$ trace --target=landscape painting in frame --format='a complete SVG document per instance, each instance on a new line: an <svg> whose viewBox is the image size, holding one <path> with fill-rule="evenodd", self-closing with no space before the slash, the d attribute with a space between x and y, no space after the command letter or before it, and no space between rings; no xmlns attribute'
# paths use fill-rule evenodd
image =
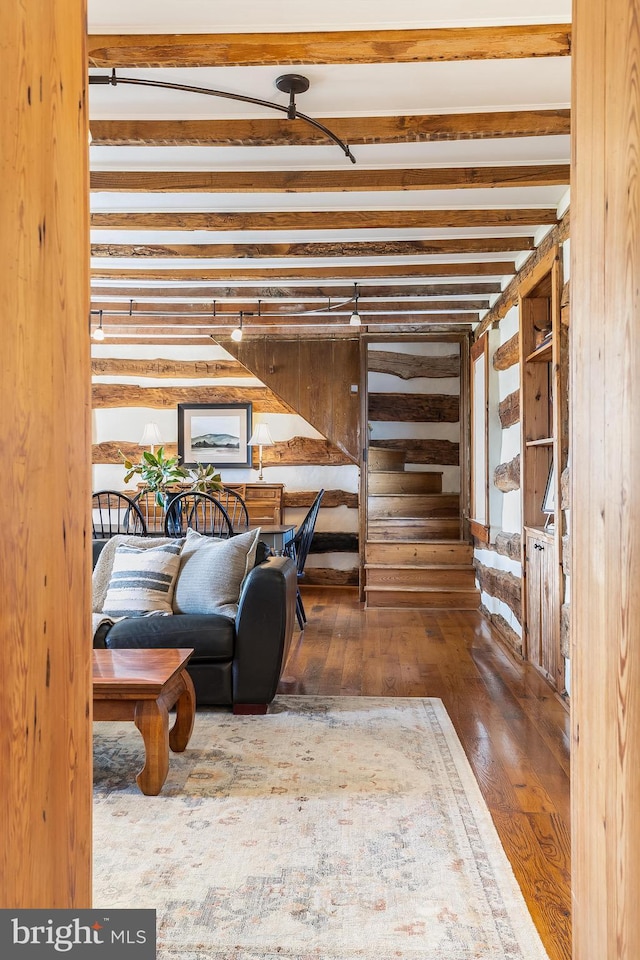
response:
<svg viewBox="0 0 640 960"><path fill-rule="evenodd" d="M194 467L197 463L212 464L217 468L251 466L251 449L248 444L251 433L251 403L240 403L236 404L178 404L178 453L180 457L180 464L188 468Z"/></svg>

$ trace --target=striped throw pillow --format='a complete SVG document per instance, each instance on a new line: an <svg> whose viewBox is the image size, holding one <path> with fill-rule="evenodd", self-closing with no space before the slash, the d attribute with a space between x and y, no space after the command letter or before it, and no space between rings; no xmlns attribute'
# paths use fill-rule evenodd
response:
<svg viewBox="0 0 640 960"><path fill-rule="evenodd" d="M115 617L137 617L155 613L172 614L172 599L180 563L180 555L185 541L181 540L145 549L122 544L116 548L109 584L102 611L105 615Z"/></svg>

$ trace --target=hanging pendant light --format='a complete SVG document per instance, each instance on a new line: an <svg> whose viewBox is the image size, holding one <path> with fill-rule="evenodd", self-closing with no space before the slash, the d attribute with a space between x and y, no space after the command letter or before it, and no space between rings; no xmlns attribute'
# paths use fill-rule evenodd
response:
<svg viewBox="0 0 640 960"><path fill-rule="evenodd" d="M362 321L360 316L358 312L358 303L359 297L357 283L354 283L354 309L349 321L350 326L360 326Z"/></svg>
<svg viewBox="0 0 640 960"><path fill-rule="evenodd" d="M103 327L103 312L101 309L99 312L99 325L92 332L91 336L94 341L104 341L105 337L105 333Z"/></svg>
<svg viewBox="0 0 640 960"><path fill-rule="evenodd" d="M239 311L239 325L233 329L230 335L231 339L235 342L240 342L243 337L243 311Z"/></svg>

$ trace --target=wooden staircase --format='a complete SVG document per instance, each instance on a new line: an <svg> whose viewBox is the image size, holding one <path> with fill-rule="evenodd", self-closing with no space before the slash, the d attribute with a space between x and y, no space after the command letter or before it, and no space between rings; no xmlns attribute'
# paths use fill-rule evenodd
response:
<svg viewBox="0 0 640 960"><path fill-rule="evenodd" d="M458 494L442 493L442 472L406 472L404 452L381 447L370 447L368 453L368 471L367 536L365 546L365 599L367 607L477 609L479 605L479 592L475 585L475 573L472 563L472 545L460 539L461 531L459 498Z"/></svg>

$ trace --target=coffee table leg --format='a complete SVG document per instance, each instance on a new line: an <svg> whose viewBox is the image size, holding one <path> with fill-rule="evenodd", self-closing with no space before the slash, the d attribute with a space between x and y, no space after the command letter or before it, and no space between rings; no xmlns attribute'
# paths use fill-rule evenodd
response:
<svg viewBox="0 0 640 960"><path fill-rule="evenodd" d="M182 682L183 688L176 702L176 717L175 722L169 733L169 746L173 752L180 752L184 751L190 739L194 724L196 699L193 683L187 671L183 669L179 678Z"/></svg>
<svg viewBox="0 0 640 960"><path fill-rule="evenodd" d="M146 795L158 795L167 777L169 761L168 711L164 703L152 700L141 700L136 703L134 721L142 736L145 746L145 765L136 777L139 788Z"/></svg>

